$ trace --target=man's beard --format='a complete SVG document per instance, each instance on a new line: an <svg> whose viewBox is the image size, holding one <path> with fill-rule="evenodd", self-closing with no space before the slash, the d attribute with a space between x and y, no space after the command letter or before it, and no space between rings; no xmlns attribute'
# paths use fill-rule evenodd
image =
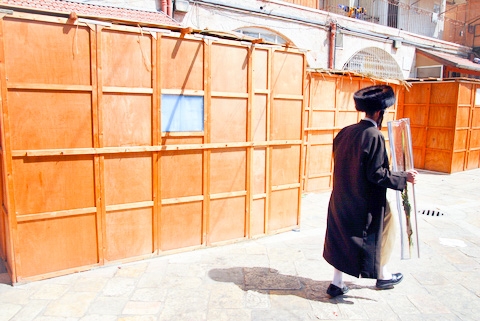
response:
<svg viewBox="0 0 480 321"><path fill-rule="evenodd" d="M385 110L381 110L379 116L379 118L377 120L377 126L380 131L382 128L382 124L384 116L384 114Z"/></svg>

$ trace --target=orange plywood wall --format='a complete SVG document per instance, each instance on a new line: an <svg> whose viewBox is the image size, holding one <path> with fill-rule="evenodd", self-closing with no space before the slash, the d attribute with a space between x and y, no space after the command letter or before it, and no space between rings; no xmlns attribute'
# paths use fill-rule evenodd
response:
<svg viewBox="0 0 480 321"><path fill-rule="evenodd" d="M304 184L303 188L306 192L325 191L332 189L333 157L332 156L333 140L337 133L344 127L356 123L364 117L364 113L356 112L353 96L354 92L362 88L383 83L377 80L352 75L332 74L317 72L307 73L307 103L305 113L304 132L305 130ZM393 106L385 112L383 132L388 145L387 122L396 119L397 111L397 106ZM403 89L403 85L390 84L394 89L398 98L401 98L399 94Z"/></svg>
<svg viewBox="0 0 480 321"><path fill-rule="evenodd" d="M411 87L404 92L404 102L402 116L411 119L412 138L414 153L415 167L439 172L452 173L480 167L480 144L478 139L480 131L479 115L480 105L480 86L477 82L461 80L446 80L444 81L412 83Z"/></svg>
<svg viewBox="0 0 480 321"><path fill-rule="evenodd" d="M14 283L56 276L115 262L125 262L167 253L235 241L288 230L299 225L304 151L302 126L304 122L305 55L292 49L246 44L229 40L207 38L174 32L167 34L135 26L113 25L91 21L70 25L67 19L15 12L0 20L1 156L1 175L0 252Z"/></svg>

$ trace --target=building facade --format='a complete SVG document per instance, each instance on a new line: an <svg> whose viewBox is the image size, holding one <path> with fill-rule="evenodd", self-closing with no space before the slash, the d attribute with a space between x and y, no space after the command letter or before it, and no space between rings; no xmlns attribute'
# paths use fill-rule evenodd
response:
<svg viewBox="0 0 480 321"><path fill-rule="evenodd" d="M417 63L417 48L472 60L473 34L470 41L458 41L457 33L464 35L459 28L468 29L466 20L473 19L467 9L459 9L457 5L443 0L399 1L378 0L364 4L358 0L197 0L109 0L105 1L75 0L82 3L134 8L144 10L162 10L170 15L183 26L202 31L225 32L235 32L261 38L276 43L285 43L306 51L308 67L314 69L349 70L386 79L402 79L417 78L417 67L425 67L423 58ZM439 62L431 62L435 67Z"/></svg>

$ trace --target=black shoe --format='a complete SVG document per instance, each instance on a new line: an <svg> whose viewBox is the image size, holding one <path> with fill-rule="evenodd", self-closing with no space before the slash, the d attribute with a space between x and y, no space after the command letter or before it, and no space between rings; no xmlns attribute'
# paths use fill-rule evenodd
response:
<svg viewBox="0 0 480 321"><path fill-rule="evenodd" d="M331 297L333 298L334 297L345 294L349 291L349 289L346 285L341 288L333 284L330 284L326 292Z"/></svg>
<svg viewBox="0 0 480 321"><path fill-rule="evenodd" d="M395 285L400 283L403 279L403 274L401 273L395 273L397 274L393 274L391 279L387 280L377 280L376 284L376 288L379 289L383 290L386 289L392 289L394 286Z"/></svg>

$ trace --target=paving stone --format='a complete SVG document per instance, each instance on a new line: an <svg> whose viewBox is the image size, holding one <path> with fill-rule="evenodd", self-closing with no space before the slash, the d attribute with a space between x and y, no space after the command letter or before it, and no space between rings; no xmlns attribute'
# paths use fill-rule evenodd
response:
<svg viewBox="0 0 480 321"><path fill-rule="evenodd" d="M42 312L48 304L50 302L47 300L30 300L21 310L10 319L8 320L13 321L27 321L36 320L36 319Z"/></svg>
<svg viewBox="0 0 480 321"><path fill-rule="evenodd" d="M75 291L82 292L100 292L105 286L108 280L107 278L103 277L94 277L82 276L84 277L79 277L75 282L73 286L73 290Z"/></svg>
<svg viewBox="0 0 480 321"><path fill-rule="evenodd" d="M119 277L114 277L109 280L105 286L102 291L102 295L107 296L119 297L124 296L128 296L134 291L135 287L135 280L131 278Z"/></svg>
<svg viewBox="0 0 480 321"><path fill-rule="evenodd" d="M136 290L133 294L131 298L131 300L136 301L140 301L149 302L147 301L156 302L164 302L166 298L167 294L167 290L163 288L158 288L152 287L154 288L140 288Z"/></svg>
<svg viewBox="0 0 480 321"><path fill-rule="evenodd" d="M6 321L11 319L17 312L21 310L22 306L18 304L6 303L0 303L0 320L2 321Z"/></svg>
<svg viewBox="0 0 480 321"><path fill-rule="evenodd" d="M88 315L83 317L78 321L117 321L117 316L115 315L100 315L92 314L94 315Z"/></svg>
<svg viewBox="0 0 480 321"><path fill-rule="evenodd" d="M46 316L51 316L66 317L79 318L83 316L92 302L96 296L96 293L92 292L72 292L66 294L57 300L51 302L46 308L43 314Z"/></svg>
<svg viewBox="0 0 480 321"><path fill-rule="evenodd" d="M88 310L88 314L101 315L120 315L124 308L124 307L128 301L128 298L120 297L103 297L101 296L96 298L94 302L92 302Z"/></svg>
<svg viewBox="0 0 480 321"><path fill-rule="evenodd" d="M38 289L35 293L30 296L31 300L32 299L55 300L62 296L68 289L71 286L67 284L44 283L43 283Z"/></svg>
<svg viewBox="0 0 480 321"><path fill-rule="evenodd" d="M160 310L162 306L162 302L148 301L149 302L143 301L131 301L127 302L122 312L123 315L153 315L157 314Z"/></svg>
<svg viewBox="0 0 480 321"><path fill-rule="evenodd" d="M265 309L270 307L270 302L269 295L266 293L260 293L256 291L248 290L247 289L245 300L245 304L246 308L251 309Z"/></svg>
<svg viewBox="0 0 480 321"><path fill-rule="evenodd" d="M244 291L237 286L233 284L228 284L224 283L213 287L210 291L209 300L209 308L220 309L240 309L245 307L246 303L246 296Z"/></svg>
<svg viewBox="0 0 480 321"><path fill-rule="evenodd" d="M251 315L250 311L243 309L209 309L208 312L207 316L207 320L224 321L250 321L251 319Z"/></svg>

